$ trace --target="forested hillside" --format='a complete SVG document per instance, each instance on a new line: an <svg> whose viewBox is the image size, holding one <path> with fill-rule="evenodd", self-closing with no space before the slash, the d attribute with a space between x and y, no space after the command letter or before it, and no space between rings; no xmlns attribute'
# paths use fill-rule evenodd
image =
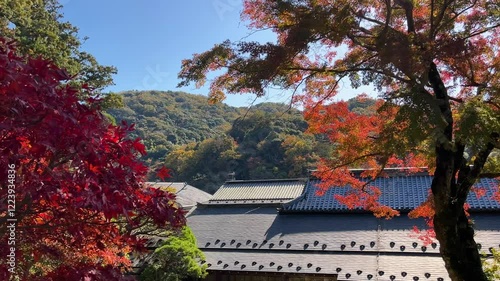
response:
<svg viewBox="0 0 500 281"><path fill-rule="evenodd" d="M294 177L307 177L309 169L314 168L317 160L329 153L330 146L323 136L306 134L307 124L300 111L283 104L271 103L263 103L254 106L250 109L233 107L222 104L210 105L206 97L179 92L141 91L122 92L125 107L107 111L119 122L123 120L137 125L135 135L144 140L148 153L144 159L151 167L162 163L172 169L172 180L185 182L212 193L233 173L235 179L265 179ZM349 100L350 110L360 112L366 111L368 107L373 105L373 100Z"/></svg>
<svg viewBox="0 0 500 281"><path fill-rule="evenodd" d="M172 150L175 145L181 145L193 142L199 142L222 134L229 129L232 121L242 114L240 109L221 104L212 105L208 104L206 97L180 92L164 91L130 91L121 93L125 106L121 108L108 110L111 115L119 122L123 120L136 125L133 137L140 137L143 141L147 148L148 154L145 159L149 162L155 162L165 156L167 152Z"/></svg>

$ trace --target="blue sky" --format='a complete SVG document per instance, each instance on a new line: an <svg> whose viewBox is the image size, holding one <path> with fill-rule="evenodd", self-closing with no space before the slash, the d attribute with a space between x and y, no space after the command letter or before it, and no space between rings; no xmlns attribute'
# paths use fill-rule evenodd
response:
<svg viewBox="0 0 500 281"><path fill-rule="evenodd" d="M113 77L116 85L106 89L115 92L126 90L180 90L191 93L206 94L208 88L195 89L194 85L179 89L175 87L179 81L177 77L182 59L190 58L193 54L208 50L215 44L228 39L236 42L251 33L240 20L242 0L148 0L144 1L132 0L59 0L64 6L62 10L65 19L80 29L80 37L90 37L83 45L82 49L94 55L102 65L115 65L119 73ZM251 95L229 95L225 102L234 106L248 106L255 98ZM257 101L288 102L288 95L280 91L272 91L270 95ZM257 32L245 40L274 41L274 35L269 32Z"/></svg>

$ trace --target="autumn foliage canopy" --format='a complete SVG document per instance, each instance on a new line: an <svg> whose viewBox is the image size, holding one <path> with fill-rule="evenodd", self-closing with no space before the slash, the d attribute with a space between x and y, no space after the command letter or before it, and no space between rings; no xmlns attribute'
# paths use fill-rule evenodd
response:
<svg viewBox="0 0 500 281"><path fill-rule="evenodd" d="M146 225L155 228L176 228L185 224L183 213L174 202L176 195L156 189L148 188L143 185L148 170L138 159L138 155L146 154L144 146L139 139L131 139L126 136L134 127L125 123L119 126L111 125L100 112L99 99L79 100L78 93L66 83L71 80L67 73L46 60L39 58L26 58L16 55L15 44L0 37L0 168L0 242L0 279L19 278L14 280L122 280L124 271L131 265L127 255L133 250L141 250L144 242L137 233ZM15 252L15 264L6 264L7 256ZM7 227L12 223L12 219L16 219L14 231ZM14 243L7 243L14 232ZM166 170L162 170L160 175L167 176Z"/></svg>
<svg viewBox="0 0 500 281"><path fill-rule="evenodd" d="M500 121L500 3L496 0L381 0L245 0L241 16L252 29L259 30L272 30L276 35L276 41L267 43L243 41L235 43L228 41L216 45L211 49L183 61L179 76L182 80L181 86L194 82L199 87L210 79L210 96L213 102L222 100L227 93L252 93L262 97L270 87L289 90L293 101L303 105L312 132L329 136L334 153L319 164L317 175L324 180L318 192L330 187L348 184L353 187L349 195L338 199L350 207L364 207L379 216L391 217L398 214L393 210L376 202L381 190L369 184L371 179L385 175L383 169L390 167L413 167L409 172L417 171L419 167L428 167L434 176L429 200L413 216L429 216L433 223L445 263L452 280L486 280L473 237L474 230L464 209L464 203L476 180L482 176L499 177ZM345 102L335 102L334 96L345 89L347 85L354 89L363 86L371 86L380 100L369 114L350 113ZM349 173L349 168L365 168L365 181L361 181ZM216 70L218 75L213 78L208 74Z"/></svg>

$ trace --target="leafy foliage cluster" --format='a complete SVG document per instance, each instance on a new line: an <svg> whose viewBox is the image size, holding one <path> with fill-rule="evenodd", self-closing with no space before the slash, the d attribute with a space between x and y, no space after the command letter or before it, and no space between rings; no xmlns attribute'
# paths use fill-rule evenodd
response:
<svg viewBox="0 0 500 281"><path fill-rule="evenodd" d="M137 158L145 153L144 145L137 138L131 139L129 135L133 127L126 124L117 127L112 116L100 110L124 106L121 95L101 93L105 87L113 84L112 77L116 72L115 67L100 65L93 56L79 48L86 39L79 36L77 27L62 20L61 7L57 0L0 0L0 151L0 162L3 167L12 167L7 174L6 168L0 175L1 183L0 232L2 256L11 255L11 266L4 263L0 266L0 280L130 280L122 274L130 264L127 253L142 249L144 241L137 236L137 230L152 231L175 228L184 224L183 212L174 205L175 196L171 193L143 187L147 168ZM8 216L17 218L16 230L10 231L6 228ZM8 239L13 233L17 234L16 240Z"/></svg>
<svg viewBox="0 0 500 281"><path fill-rule="evenodd" d="M186 226L176 233L171 234L167 240L155 250L151 258L151 262L142 272L140 276L140 281L167 281L190 280L197 280L206 276L206 265L201 265L201 261L206 260L203 252L197 248L196 239L190 228Z"/></svg>
<svg viewBox="0 0 500 281"><path fill-rule="evenodd" d="M0 34L15 41L17 45L16 52L21 55L25 55L35 57L39 56L52 62L59 67L66 70L72 78L68 83L79 90L81 100L90 95L98 96L105 87L113 84L112 75L117 73L116 67L101 65L93 55L81 50L81 45L87 38L82 39L78 33L78 28L68 22L62 20L63 16L60 11L61 6L57 0L0 0ZM100 105L102 108L119 107L122 103L118 95L110 93L105 96Z"/></svg>
<svg viewBox="0 0 500 281"><path fill-rule="evenodd" d="M146 223L154 228L175 228L185 225L184 212L174 204L175 194L143 186L148 168L138 160L138 156L146 153L144 145L137 139L131 139L128 135L134 127L125 123L120 126L110 125L99 111L99 100L88 98L83 103L78 90L72 87L68 73L43 58L27 58L18 56L14 44L0 37L0 166L5 167L0 173L0 252L3 257L14 254L14 266L4 263L0 264L0 280L123 280L122 270L131 264L125 255L135 249L143 249L144 242L134 231ZM17 220L13 231L10 217Z"/></svg>
<svg viewBox="0 0 500 281"><path fill-rule="evenodd" d="M500 251L497 249L492 248L491 250L492 252L492 256L488 258L484 258L483 261L483 265L485 273L488 278L488 280L500 280Z"/></svg>

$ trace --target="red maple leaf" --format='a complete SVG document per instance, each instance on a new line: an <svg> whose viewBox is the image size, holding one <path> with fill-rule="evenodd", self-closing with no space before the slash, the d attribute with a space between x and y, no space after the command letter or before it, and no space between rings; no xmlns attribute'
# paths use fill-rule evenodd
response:
<svg viewBox="0 0 500 281"><path fill-rule="evenodd" d="M144 217L150 218L156 227L179 227L185 224L184 213L173 203L175 195L158 190L154 192L143 188L148 169L139 159L137 153L146 154L145 148L139 139L131 140L128 134L133 131L133 125L114 126L105 120L97 105L99 99L89 99L84 103L78 100L79 89L66 85L64 71L48 61L17 56L16 50L7 45L6 40L0 36L0 128L0 167L7 167L0 174L0 182L15 185L21 208L15 209L19 218L18 225L26 230L26 235L18 236L20 248L16 249L16 258L26 275L19 280L78 280L92 273L92 280L124 281L122 265L128 268L131 264L127 255L136 248L144 248L144 241L131 232ZM4 262L0 267L0 280L8 280L10 274ZM6 256L10 251L10 246L0 242L0 256ZM164 178L169 177L169 170L163 167L158 174ZM0 189L0 198L8 198L8 189ZM119 231L125 223L130 230L128 234ZM0 235L0 240L7 241L8 231ZM18 175L23 175L23 180L15 180ZM34 262L27 263L26 259Z"/></svg>
<svg viewBox="0 0 500 281"><path fill-rule="evenodd" d="M158 177L163 180L164 180L171 177L171 170L163 166L157 171L157 177Z"/></svg>
<svg viewBox="0 0 500 281"><path fill-rule="evenodd" d="M133 145L134 149L140 153L143 156L147 154L145 149L145 145L142 143L140 138L138 138L134 140Z"/></svg>

